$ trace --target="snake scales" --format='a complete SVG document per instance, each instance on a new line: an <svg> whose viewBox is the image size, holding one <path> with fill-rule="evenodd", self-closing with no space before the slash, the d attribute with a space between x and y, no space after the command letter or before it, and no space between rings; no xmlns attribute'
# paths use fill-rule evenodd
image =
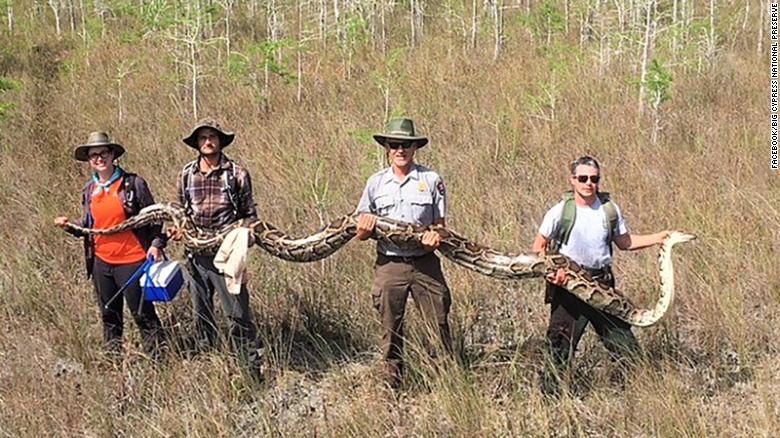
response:
<svg viewBox="0 0 780 438"><path fill-rule="evenodd" d="M595 281L573 261L562 255L549 255L541 257L531 253L511 253L497 251L471 241L450 229L439 226L419 226L379 217L372 238L404 247L418 247L423 232L434 229L442 238L438 251L455 263L482 274L499 279L521 279L542 277L561 268L566 272L565 288L592 307L613 315L635 326L648 326L657 322L669 308L674 295L674 278L671 251L675 244L692 240L695 236L675 231L664 241L659 253L660 295L654 307L649 309L638 308L620 291ZM90 229L71 224L65 226L80 234L111 234L167 220L183 231L183 239L186 246L194 251L215 250L230 231L238 227L249 227L254 243L274 256L291 262L311 262L323 259L337 251L356 235L358 214L341 216L316 233L296 240L267 222L240 220L216 233L196 228L189 219L182 208L175 204L155 204L142 209L138 214L113 227L105 229Z"/></svg>

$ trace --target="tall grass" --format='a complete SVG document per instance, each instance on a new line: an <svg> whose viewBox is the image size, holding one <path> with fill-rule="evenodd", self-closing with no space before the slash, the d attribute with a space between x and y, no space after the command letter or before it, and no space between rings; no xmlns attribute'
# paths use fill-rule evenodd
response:
<svg viewBox="0 0 780 438"><path fill-rule="evenodd" d="M498 62L487 45L489 26L480 29L479 47L471 52L439 5L428 5L424 34L414 50L405 49L408 18L400 8L388 14L387 57L369 42L357 45L348 76L334 35L325 46L308 43L303 58L303 95L298 103L296 83L272 76L273 94L265 104L248 78L228 75L224 53L213 47L203 50L200 108L237 132L237 141L225 152L251 170L260 217L296 235L308 234L326 220L354 210L367 177L384 165L381 152L368 136L384 126L385 97L376 77L391 71L390 113L411 115L432 141L417 157L445 177L449 198L449 225L479 241L506 250L527 250L543 215L566 188L566 163L582 153L596 154L604 166L604 188L613 194L634 233L677 228L700 237L675 253L677 297L668 315L656 326L636 331L648 358L623 390L608 380L613 364L590 331L579 348L571 389L558 400L545 399L536 385L547 314L541 282L503 283L443 263L454 300L451 316L457 360L430 361L417 337L423 330L414 308L409 306L409 374L399 395L386 390L379 379L380 326L370 299L374 245L354 242L327 260L309 265L290 264L253 250L249 271L252 308L268 353L269 383L255 387L227 350L190 357L176 350L165 364L153 364L140 353L137 330L127 320L125 361L115 365L100 353L100 325L90 283L84 279L80 243L52 226L53 216L79 214L79 190L88 175L86 167L71 160L71 150L93 130L107 130L129 150L121 165L146 177L159 201L175 200L176 174L194 153L180 141L193 123L187 85L170 60L171 44L152 35L131 38L136 20L115 7L103 34L93 33L86 47L78 33L55 37L51 14L36 11L28 2L14 2L17 22L13 32L2 32L0 75L19 80L21 88L0 95L15 106L0 120L0 234L4 253L0 260L0 434L10 436L228 436L275 435L308 436L772 436L778 427L777 365L780 283L775 256L780 238L780 187L777 173L770 173L765 135L766 59L755 55L757 8L751 9L747 29L739 32L741 3L724 3L718 10L723 38L714 57L697 68L695 62L674 64L673 97L663 108L664 126L657 144L652 144L652 118L637 112L636 58L624 54L599 75L593 40L580 45L575 24L548 43L532 35L519 19L528 1L505 11L506 42ZM657 298L656 251L617 254L618 286L646 306ZM191 318L187 292L174 303L157 307L174 337L186 336ZM266 27L243 9L234 16L232 50L243 51ZM134 66L123 82L123 123L118 123L117 67L130 59ZM554 79L556 96L554 117L537 99ZM551 51L556 49L566 64L562 71ZM183 250L174 244L169 252L180 258ZM709 2L694 2L701 13Z"/></svg>

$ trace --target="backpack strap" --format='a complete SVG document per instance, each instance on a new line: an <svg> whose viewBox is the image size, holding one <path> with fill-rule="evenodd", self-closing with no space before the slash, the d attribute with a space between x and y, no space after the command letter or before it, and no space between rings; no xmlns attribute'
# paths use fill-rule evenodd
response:
<svg viewBox="0 0 780 438"><path fill-rule="evenodd" d="M574 201L574 195L572 191L568 191L563 194L562 201L564 202L558 228L551 241L555 242L553 247L555 250L559 249L562 245L567 244L576 219L576 205ZM613 239L616 235L618 219L617 210L608 192L598 192L597 195L603 207L606 216L607 242L610 246L610 252L612 249L611 244Z"/></svg>
<svg viewBox="0 0 780 438"><path fill-rule="evenodd" d="M574 201L574 193L571 191L566 191L563 196L563 207L561 217L560 216L558 231L555 239L558 243L559 247L567 244L576 218L576 205Z"/></svg>
<svg viewBox="0 0 780 438"><path fill-rule="evenodd" d="M181 195L184 202L184 208L187 215L192 215L191 202L191 197L189 192L189 188L192 184L193 172L198 163L198 159L185 165L182 170L181 175Z"/></svg>
<svg viewBox="0 0 780 438"><path fill-rule="evenodd" d="M617 232L618 217L617 210L614 203L612 202L608 192L598 192L598 196L603 206L606 218L607 238L607 242L611 245L612 242Z"/></svg>
<svg viewBox="0 0 780 438"><path fill-rule="evenodd" d="M234 216L238 219L239 209L239 203L237 182L236 173L236 166L234 161L230 160L231 170L223 173L223 182L224 184L223 189L228 196L228 197L233 209Z"/></svg>
<svg viewBox="0 0 780 438"><path fill-rule="evenodd" d="M83 225L87 228L91 228L94 223L91 213L91 203L92 193L94 190L94 182L90 179L85 185L83 189L82 196L82 206L84 214L85 222Z"/></svg>
<svg viewBox="0 0 780 438"><path fill-rule="evenodd" d="M124 193L123 204L126 212L130 215L138 214L137 213L139 209L138 207L136 181L137 181L136 174L127 172L123 175L123 185Z"/></svg>
<svg viewBox="0 0 780 438"><path fill-rule="evenodd" d="M239 211L239 203L238 188L236 164L230 159L230 171L223 171L223 190L227 195L233 209L234 214L237 218ZM192 211L191 198L189 190L193 183L194 172L198 163L198 159L189 163L183 167L181 177L181 195L184 202L184 207L187 215L191 215Z"/></svg>

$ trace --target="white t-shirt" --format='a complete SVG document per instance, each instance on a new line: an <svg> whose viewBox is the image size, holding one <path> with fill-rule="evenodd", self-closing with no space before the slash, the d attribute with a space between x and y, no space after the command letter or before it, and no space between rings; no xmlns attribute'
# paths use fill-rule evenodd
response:
<svg viewBox="0 0 780 438"><path fill-rule="evenodd" d="M600 200L596 199L592 206L583 206L576 205L576 214L574 223L567 243L561 246L559 252L565 255L584 267L595 269L599 269L612 263L609 244L607 240L609 226L607 216ZM564 201L561 201L549 210L545 215L538 233L548 239L557 234L563 209ZM614 236L618 236L629 233L618 205L613 203L618 215L617 227L618 229Z"/></svg>

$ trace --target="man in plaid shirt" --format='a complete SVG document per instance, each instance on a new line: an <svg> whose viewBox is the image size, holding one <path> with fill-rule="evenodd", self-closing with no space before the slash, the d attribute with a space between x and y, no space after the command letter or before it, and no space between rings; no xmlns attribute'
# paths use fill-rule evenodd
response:
<svg viewBox="0 0 780 438"><path fill-rule="evenodd" d="M198 158L184 166L177 183L179 199L196 226L206 229L217 230L240 219L257 219L257 213L253 195L250 175L245 169L226 157L222 151L231 144L235 136L233 132L224 130L216 121L210 119L199 122L182 142L199 151ZM245 283L241 285L239 295L229 293L224 276L214 266L215 252L195 252L188 249L188 265L192 277L191 292L196 334L200 346L214 347L217 337L213 298L216 291L219 295L228 322L229 334L234 348L246 362L253 377L262 381L262 362L255 328L249 305L249 294ZM174 232L174 238L181 238L180 232Z"/></svg>

